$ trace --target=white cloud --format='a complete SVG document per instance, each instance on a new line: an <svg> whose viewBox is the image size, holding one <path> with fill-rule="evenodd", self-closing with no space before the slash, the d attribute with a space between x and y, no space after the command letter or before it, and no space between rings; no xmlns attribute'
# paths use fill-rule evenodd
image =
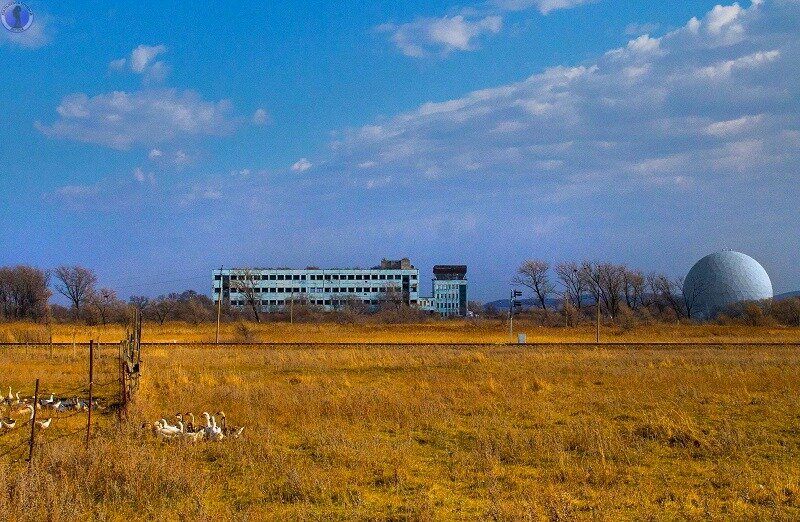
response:
<svg viewBox="0 0 800 522"><path fill-rule="evenodd" d="M137 182L142 183L148 182L151 184L155 184L155 175L152 173L147 173L140 167L136 167L133 171L133 177Z"/></svg>
<svg viewBox="0 0 800 522"><path fill-rule="evenodd" d="M495 4L502 9L510 11L519 11L534 8L538 9L543 14L547 14L555 10L568 9L593 2L597 0L495 0Z"/></svg>
<svg viewBox="0 0 800 522"><path fill-rule="evenodd" d="M632 36L636 36L644 34L651 34L659 29L660 25L657 23L638 23L634 22L627 25L624 32L627 35Z"/></svg>
<svg viewBox="0 0 800 522"><path fill-rule="evenodd" d="M363 161L358 164L359 169L369 169L378 166L378 163L374 161Z"/></svg>
<svg viewBox="0 0 800 522"><path fill-rule="evenodd" d="M725 27L735 23L744 11L737 2L732 5L728 6L717 5L708 13L706 22L709 31L713 34L720 34Z"/></svg>
<svg viewBox="0 0 800 522"><path fill-rule="evenodd" d="M151 159L156 159L162 156L164 154L163 153L160 149L154 148L149 151L148 156Z"/></svg>
<svg viewBox="0 0 800 522"><path fill-rule="evenodd" d="M795 170L800 158L800 144L787 133L800 128L800 109L792 80L800 75L800 49L792 37L799 29L800 3L714 10L659 38L642 35L600 57L595 63L571 67L552 67L518 82L475 91L454 99L424 103L416 109L341 133L331 147L333 155L317 168L347 178L353 186L375 186L375 181L389 177L398 185L447 183L449 179L465 180L465 185L495 193L498 179L504 179L502 186L521 194L535 186L537 194L581 194L580 186L611 193L642 188L701 190L707 178L729 178L732 172L752 172L760 176ZM376 159L370 170L347 168L365 163L364 157ZM736 38L726 37L736 25L742 27Z"/></svg>
<svg viewBox="0 0 800 522"><path fill-rule="evenodd" d="M383 187L388 186L392 180L392 176L384 176L379 178L371 178L366 181L366 188L371 189Z"/></svg>
<svg viewBox="0 0 800 522"><path fill-rule="evenodd" d="M122 71L127 65L132 72L142 75L142 82L147 85L160 83L164 81L171 71L171 67L162 61L155 61L156 57L168 51L167 47L162 44L153 46L145 45L140 45L131 51L129 57L124 57L113 60L109 63L109 68L113 70Z"/></svg>
<svg viewBox="0 0 800 522"><path fill-rule="evenodd" d="M181 136L204 135L219 135L231 132L235 123L227 117L231 107L229 101L223 100L216 102L205 101L195 92L190 90L182 91L175 89L149 89L132 92L117 91L90 97L83 93L77 93L66 96L57 108L60 118L48 125L37 122L35 126L47 136L103 145L124 151L134 145L151 145L172 140Z"/></svg>
<svg viewBox="0 0 800 522"><path fill-rule="evenodd" d="M309 160L305 158L301 158L301 159L294 163L291 167L292 170L296 172L303 172L309 170L313 165Z"/></svg>
<svg viewBox="0 0 800 522"><path fill-rule="evenodd" d="M502 17L494 15L474 19L459 15L436 18L421 18L413 22L402 24L398 26L391 24L384 24L378 27L377 31L391 33L391 40L403 54L413 57L420 57L436 54L445 56L454 51L468 51L476 48L475 39L484 34L493 34L499 32L502 26Z"/></svg>
<svg viewBox="0 0 800 522"><path fill-rule="evenodd" d="M736 70L753 69L777 60L780 56L780 51L776 50L761 51L732 59L718 62L712 65L699 68L697 71L698 76L713 79L724 78L728 77Z"/></svg>
<svg viewBox="0 0 800 522"><path fill-rule="evenodd" d="M252 115L252 123L255 125L264 125L270 122L270 117L266 110L262 108L258 108Z"/></svg>
<svg viewBox="0 0 800 522"><path fill-rule="evenodd" d="M133 50L130 55L130 66L131 70L139 74L143 73L152 60L160 54L164 53L168 50L165 45L161 44L156 46L140 45Z"/></svg>
<svg viewBox="0 0 800 522"><path fill-rule="evenodd" d="M185 151L181 150L177 150L174 157L174 162L176 166L181 167L185 166L191 163L191 159Z"/></svg>
<svg viewBox="0 0 800 522"><path fill-rule="evenodd" d="M764 114L758 115L749 115L734 119L715 122L706 126L706 132L711 135L723 137L742 133L751 130L766 119Z"/></svg>

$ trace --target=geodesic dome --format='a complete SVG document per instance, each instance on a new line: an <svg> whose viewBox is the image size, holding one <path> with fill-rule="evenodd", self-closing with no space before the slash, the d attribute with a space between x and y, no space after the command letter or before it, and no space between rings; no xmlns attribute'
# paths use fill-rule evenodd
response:
<svg viewBox="0 0 800 522"><path fill-rule="evenodd" d="M693 318L710 319L731 305L743 301L754 301L773 298L773 290L769 276L762 266L752 258L742 253L733 251L723 251L708 255L697 262L691 269L685 279L683 290L685 300Z"/></svg>

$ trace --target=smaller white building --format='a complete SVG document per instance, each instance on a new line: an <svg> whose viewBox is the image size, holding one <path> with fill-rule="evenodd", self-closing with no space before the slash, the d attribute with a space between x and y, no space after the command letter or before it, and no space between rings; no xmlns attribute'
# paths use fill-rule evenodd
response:
<svg viewBox="0 0 800 522"><path fill-rule="evenodd" d="M436 265L433 269L434 276L432 284L433 296L433 308L440 316L447 317L457 316L462 317L467 316L467 280L466 275L467 265Z"/></svg>

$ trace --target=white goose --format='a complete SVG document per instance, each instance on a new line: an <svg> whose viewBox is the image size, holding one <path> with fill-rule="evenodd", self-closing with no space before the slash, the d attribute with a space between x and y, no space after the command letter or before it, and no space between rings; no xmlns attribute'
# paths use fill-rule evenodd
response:
<svg viewBox="0 0 800 522"><path fill-rule="evenodd" d="M204 427L205 436L208 440L215 441L221 441L224 437L223 433L221 428L217 426L214 417L210 416L210 414L204 411L202 415L205 420L205 429Z"/></svg>
<svg viewBox="0 0 800 522"><path fill-rule="evenodd" d="M0 419L0 426L4 430L10 430L16 427L17 422L16 419Z"/></svg>
<svg viewBox="0 0 800 522"><path fill-rule="evenodd" d="M41 429L45 429L49 427L51 423L52 419L53 418L47 418L46 420L40 421L37 420L35 424L36 424L37 427Z"/></svg>

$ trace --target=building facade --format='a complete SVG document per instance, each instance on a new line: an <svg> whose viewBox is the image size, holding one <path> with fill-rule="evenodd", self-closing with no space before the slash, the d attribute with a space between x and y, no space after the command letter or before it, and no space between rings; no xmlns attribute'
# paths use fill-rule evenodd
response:
<svg viewBox="0 0 800 522"><path fill-rule="evenodd" d="M467 315L467 280L466 275L467 269L467 265L436 265L433 269L434 276L432 284L434 309L440 315L444 317L457 316L463 317Z"/></svg>
<svg viewBox="0 0 800 522"><path fill-rule="evenodd" d="M347 304L356 303L375 308L382 302L401 303L410 306L417 306L419 297L419 271L406 259L396 261L384 259L379 266L368 269L320 269L316 268L296 269L269 268L259 269L217 269L212 272L213 282L212 292L215 304L220 297L234 307L251 306L254 302L263 311L277 310L298 301L320 306L327 310L334 310Z"/></svg>

